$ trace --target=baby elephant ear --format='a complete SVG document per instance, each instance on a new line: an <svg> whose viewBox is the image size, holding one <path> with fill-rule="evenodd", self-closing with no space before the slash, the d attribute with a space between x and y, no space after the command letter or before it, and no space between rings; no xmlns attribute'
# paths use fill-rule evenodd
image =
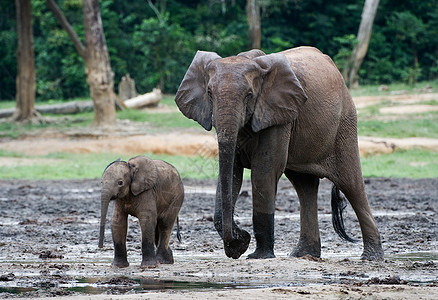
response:
<svg viewBox="0 0 438 300"><path fill-rule="evenodd" d="M157 181L158 173L157 168L154 161L144 156L137 156L132 158L127 162L130 168L131 178L131 191L134 196L136 196L143 192L148 190L154 187Z"/></svg>
<svg viewBox="0 0 438 300"><path fill-rule="evenodd" d="M195 56L184 77L176 94L175 101L181 112L187 117L196 121L207 130L211 130L212 126L212 106L208 98L206 87L207 82L205 68L211 61L221 58L219 55L213 52L198 51Z"/></svg>
<svg viewBox="0 0 438 300"><path fill-rule="evenodd" d="M298 116L299 107L307 100L307 96L294 72L291 67L287 59L283 54L277 53L264 56L255 57L253 60L261 67L264 72L262 88L254 112L251 123L252 129L256 132L271 126L292 123Z"/></svg>

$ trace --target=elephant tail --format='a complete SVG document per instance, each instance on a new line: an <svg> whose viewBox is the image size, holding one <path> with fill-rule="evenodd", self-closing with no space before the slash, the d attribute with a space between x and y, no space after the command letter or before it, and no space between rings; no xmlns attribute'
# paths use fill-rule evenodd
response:
<svg viewBox="0 0 438 300"><path fill-rule="evenodd" d="M333 184L331 196L332 216L332 222L335 232L343 239L350 242L356 243L358 240L351 238L345 231L343 216L343 212L347 205L347 201L340 193L338 188Z"/></svg>
<svg viewBox="0 0 438 300"><path fill-rule="evenodd" d="M181 237L180 228L179 221L179 217L178 215L176 220L177 226L177 238L179 242L180 244L182 239Z"/></svg>

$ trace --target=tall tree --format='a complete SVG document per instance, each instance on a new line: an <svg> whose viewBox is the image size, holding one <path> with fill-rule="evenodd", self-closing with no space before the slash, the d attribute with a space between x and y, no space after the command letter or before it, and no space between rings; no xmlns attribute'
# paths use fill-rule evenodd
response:
<svg viewBox="0 0 438 300"><path fill-rule="evenodd" d="M30 0L15 0L16 9L18 46L16 53L17 59L16 95L16 108L12 118L13 121L18 122L30 122L35 123L40 121L40 115L35 109L35 101L36 79L35 71L34 50L31 11L31 4Z"/></svg>
<svg viewBox="0 0 438 300"><path fill-rule="evenodd" d="M259 0L247 0L246 8L248 27L248 31L251 47L252 48L260 49L261 45L261 32L260 11L260 7Z"/></svg>
<svg viewBox="0 0 438 300"><path fill-rule="evenodd" d="M343 73L345 79L350 87L358 87L358 79L357 74L361 65L363 60L367 53L373 25L375 17L379 3L379 0L365 0L365 2L362 13L361 20L357 36L358 43L356 44L354 48L348 64Z"/></svg>
<svg viewBox="0 0 438 300"><path fill-rule="evenodd" d="M93 101L94 111L94 126L113 125L116 121L114 83L114 74L111 68L109 55L103 29L98 0L83 0L83 10L85 34L86 46L84 46L58 6L54 0L46 0L49 7L53 12L60 23L72 40L76 49L85 62L86 66L87 82L90 88L90 94Z"/></svg>

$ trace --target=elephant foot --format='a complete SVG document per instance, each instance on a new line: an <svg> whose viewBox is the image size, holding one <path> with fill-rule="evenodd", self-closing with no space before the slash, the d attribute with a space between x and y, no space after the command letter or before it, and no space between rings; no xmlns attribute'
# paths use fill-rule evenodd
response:
<svg viewBox="0 0 438 300"><path fill-rule="evenodd" d="M238 237L239 238L235 238L228 242L224 241L224 246L225 252L228 258L229 257L235 259L237 259L248 249L251 237L249 233L244 230L239 230Z"/></svg>
<svg viewBox="0 0 438 300"><path fill-rule="evenodd" d="M275 258L275 255L273 250L269 249L270 250L257 249L251 254L249 254L247 258L250 259L262 259Z"/></svg>
<svg viewBox="0 0 438 300"><path fill-rule="evenodd" d="M155 268L158 266L158 261L155 259L143 259L141 264L140 268L144 269Z"/></svg>
<svg viewBox="0 0 438 300"><path fill-rule="evenodd" d="M129 264L127 260L125 259L114 259L112 263L113 268L114 267L121 268L125 268L129 266Z"/></svg>
<svg viewBox="0 0 438 300"><path fill-rule="evenodd" d="M166 249L168 250L161 250L163 251L158 250L156 256L158 263L163 264L173 264L174 262L173 254L170 248Z"/></svg>
<svg viewBox="0 0 438 300"><path fill-rule="evenodd" d="M361 260L378 261L383 260L384 256L384 252L380 242L380 237L378 243L372 243L370 242L364 243L364 250L361 256Z"/></svg>
<svg viewBox="0 0 438 300"><path fill-rule="evenodd" d="M290 254L291 257L302 257L308 255L319 258L321 255L321 248L320 239L316 242L311 243L305 238L300 238L300 239L297 245Z"/></svg>

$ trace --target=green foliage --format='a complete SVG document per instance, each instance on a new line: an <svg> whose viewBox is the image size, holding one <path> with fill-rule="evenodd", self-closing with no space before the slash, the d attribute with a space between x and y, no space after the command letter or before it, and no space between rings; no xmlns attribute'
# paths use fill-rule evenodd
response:
<svg viewBox="0 0 438 300"><path fill-rule="evenodd" d="M343 71L347 66L354 47L357 43L357 40L355 35L351 34L348 34L341 37L334 37L334 41L338 43L339 44L338 48L338 52L334 55L333 60L340 71L342 73Z"/></svg>
<svg viewBox="0 0 438 300"><path fill-rule="evenodd" d="M164 92L174 93L194 55L197 50L213 51L222 56L232 55L248 50L249 44L245 6L247 1L181 1L177 0L153 1L159 13L154 12L146 1L129 1L99 0L103 25L115 79L115 88L123 75L128 73L135 79L138 92L143 93L159 86ZM432 0L421 1L411 0L381 0L374 24L368 52L359 71L360 84L387 84L393 82L402 82L415 86L417 82L438 79L438 45L435 40L438 35L438 1ZM364 0L331 0L329 6L327 1L317 0L302 1L261 1L261 47L267 54L303 45L315 46L333 58L338 68L343 69L354 45L363 7ZM37 101L52 99L69 99L77 97L89 97L89 89L86 81L85 64L74 48L70 39L48 8L45 0L32 0L34 40L37 78ZM15 96L16 61L15 57L16 43L15 7L12 0L0 0L0 78L0 100L12 100ZM84 33L81 0L56 0L60 7L84 43Z"/></svg>
<svg viewBox="0 0 438 300"><path fill-rule="evenodd" d="M141 54L139 63L147 72L140 77L136 77L139 87L145 90L152 90L155 86L163 90L176 90L181 80L180 74L185 71L187 61L183 60L195 50L190 48L190 44L185 32L179 24L171 23L169 19L169 14L161 15L161 19L155 18L149 18L144 20L140 25L135 27L135 32L133 35L133 46L135 51Z"/></svg>

